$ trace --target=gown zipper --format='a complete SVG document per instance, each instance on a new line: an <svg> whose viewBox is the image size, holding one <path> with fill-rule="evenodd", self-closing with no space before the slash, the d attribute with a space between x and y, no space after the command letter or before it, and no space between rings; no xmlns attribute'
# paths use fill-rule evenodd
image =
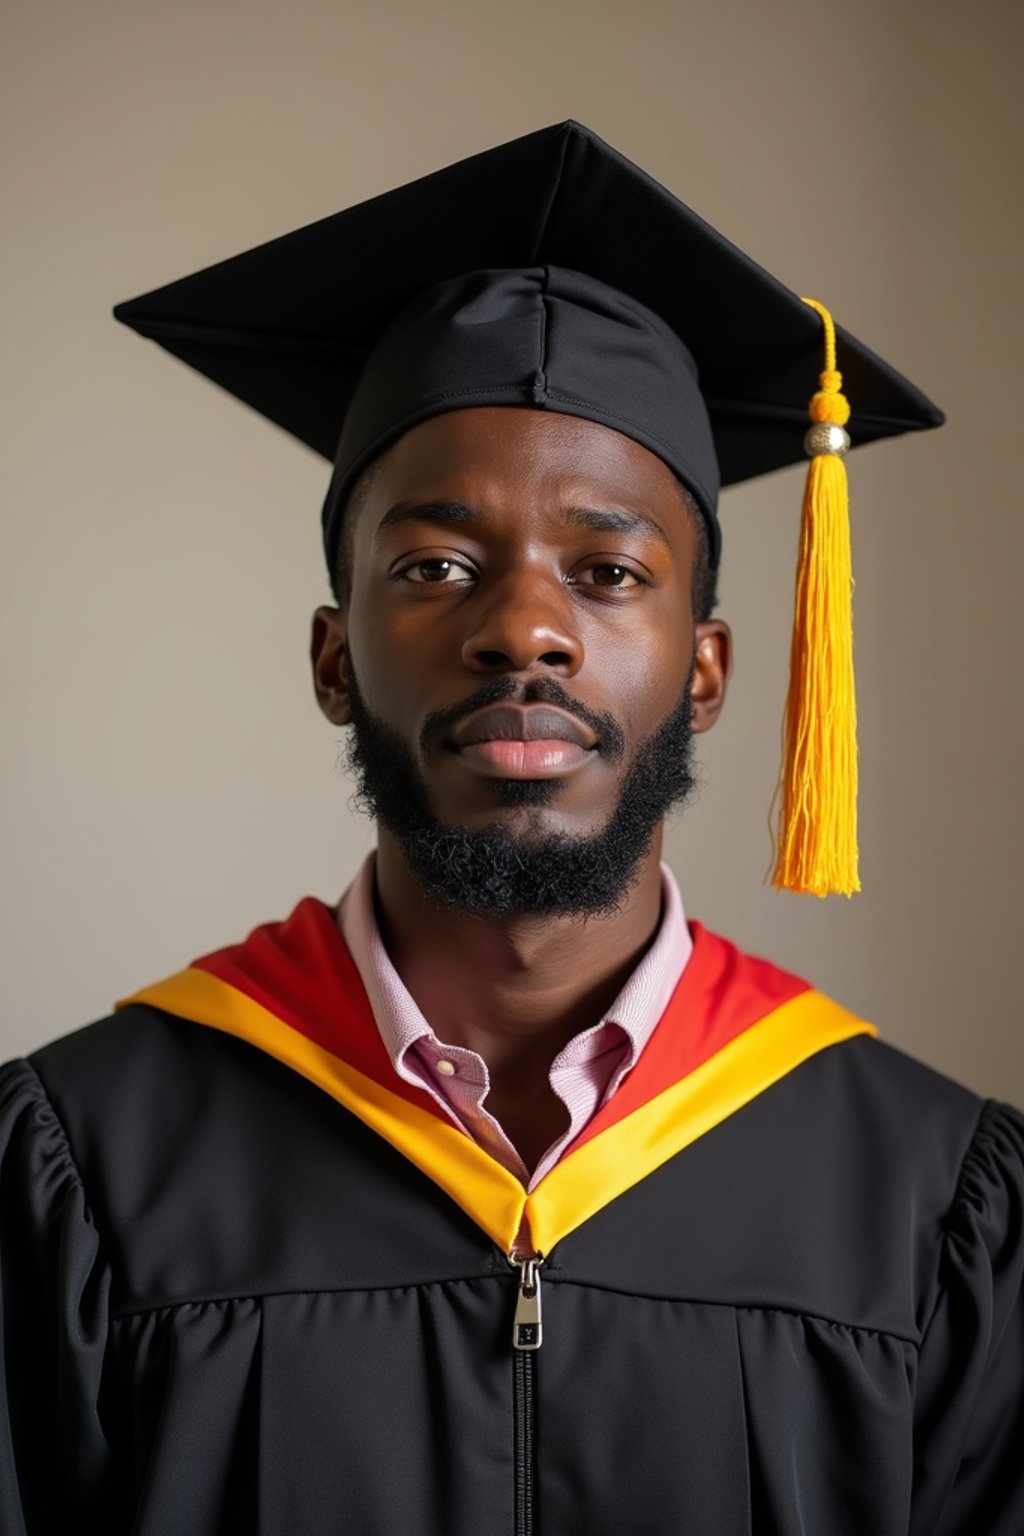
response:
<svg viewBox="0 0 1024 1536"><path fill-rule="evenodd" d="M542 1324L540 1278L539 1271L544 1261L538 1254L522 1258L512 1257L511 1262L520 1270L520 1275L514 1322L513 1346L516 1351L534 1351L542 1345Z"/></svg>
<svg viewBox="0 0 1024 1536"><path fill-rule="evenodd" d="M540 1270L543 1260L539 1254L520 1258L512 1253L509 1260L519 1271L513 1335L514 1453L515 1461L515 1536L533 1536L534 1472L534 1352L540 1348L542 1341Z"/></svg>

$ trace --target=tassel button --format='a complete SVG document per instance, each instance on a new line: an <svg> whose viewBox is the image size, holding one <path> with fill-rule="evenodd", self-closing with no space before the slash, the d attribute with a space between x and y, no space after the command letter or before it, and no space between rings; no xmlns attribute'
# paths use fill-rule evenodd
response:
<svg viewBox="0 0 1024 1536"><path fill-rule="evenodd" d="M804 442L805 452L810 456L828 455L843 457L851 446L851 439L843 426L831 421L820 421L812 424L805 435Z"/></svg>

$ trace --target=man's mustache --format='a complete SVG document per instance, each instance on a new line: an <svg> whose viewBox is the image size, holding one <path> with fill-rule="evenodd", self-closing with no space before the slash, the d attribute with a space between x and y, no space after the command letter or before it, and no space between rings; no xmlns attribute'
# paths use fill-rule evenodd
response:
<svg viewBox="0 0 1024 1536"><path fill-rule="evenodd" d="M449 708L432 712L425 721L420 738L420 747L425 759L429 759L443 736L462 719L487 706L512 699L523 704L547 704L560 709L587 725L597 737L597 750L612 763L620 762L625 752L625 732L612 715L591 710L573 698L554 678L536 678L522 685L509 675L492 679L465 700Z"/></svg>

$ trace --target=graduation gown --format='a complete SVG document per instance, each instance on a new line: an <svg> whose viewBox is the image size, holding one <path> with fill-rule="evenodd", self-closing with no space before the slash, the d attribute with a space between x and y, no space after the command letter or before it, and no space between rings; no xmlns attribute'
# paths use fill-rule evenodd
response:
<svg viewBox="0 0 1024 1536"><path fill-rule="evenodd" d="M309 897L289 917L119 1003L112 1015L4 1069L0 1089L3 1398L0 1407L0 1528L5 1536L199 1536L352 1533L356 1536L622 1536L866 1536L1019 1536L1024 1529L1024 1199L1024 1122L1014 1110L979 1098L876 1039L874 1031L802 982L693 925L695 952L646 1050L618 1091L531 1195L392 1069L330 909ZM524 1214L540 1266L540 1348L534 1287L508 1255Z"/></svg>

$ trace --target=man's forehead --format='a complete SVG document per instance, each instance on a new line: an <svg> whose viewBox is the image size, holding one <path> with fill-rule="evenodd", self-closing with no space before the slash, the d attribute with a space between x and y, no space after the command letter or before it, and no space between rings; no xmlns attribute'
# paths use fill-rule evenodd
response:
<svg viewBox="0 0 1024 1536"><path fill-rule="evenodd" d="M512 407L486 407L457 410L429 418L406 431L376 462L363 482L364 500L371 500L379 517L400 501L447 501L480 507L492 499L504 500L542 494L566 509L592 506L641 511L660 504L666 512L680 506L681 488L672 471L652 452L612 428L569 415Z"/></svg>

